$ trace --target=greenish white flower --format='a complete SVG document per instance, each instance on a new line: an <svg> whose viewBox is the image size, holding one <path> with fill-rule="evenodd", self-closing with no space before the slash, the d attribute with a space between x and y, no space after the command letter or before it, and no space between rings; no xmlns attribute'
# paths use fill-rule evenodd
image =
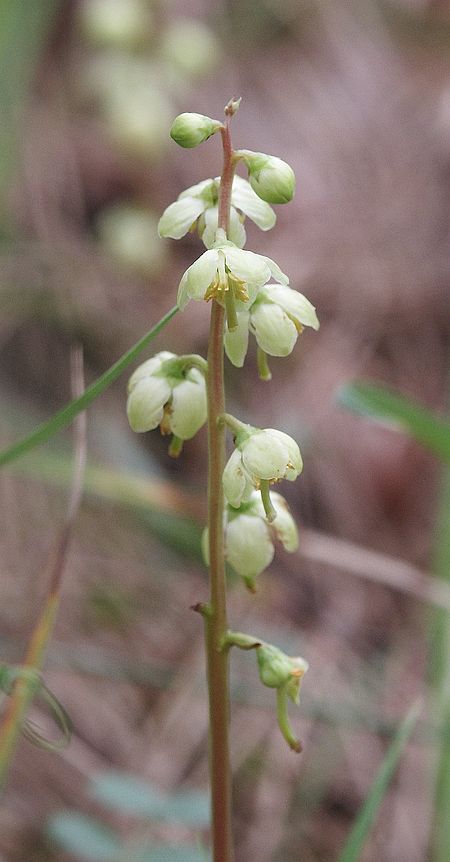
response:
<svg viewBox="0 0 450 862"><path fill-rule="evenodd" d="M163 268L167 260L167 255L157 236L157 219L152 211L136 205L130 203L116 205L102 211L95 222L101 246L111 259L128 269L133 269L147 277L154 274Z"/></svg>
<svg viewBox="0 0 450 862"><path fill-rule="evenodd" d="M185 363L184 358L167 351L162 351L138 367L129 380L128 389L127 414L131 428L137 432L144 432L155 429L159 425L162 433L166 434L171 433L181 440L191 439L206 421L207 415L206 389L204 376L198 368Z"/></svg>
<svg viewBox="0 0 450 862"><path fill-rule="evenodd" d="M257 650L257 656L260 678L262 683L266 686L272 688L279 688L286 687L288 696L295 704L299 705L299 698L300 684L303 677L309 666L307 662L301 657L289 657L281 650L276 647L269 644L262 644Z"/></svg>
<svg viewBox="0 0 450 862"><path fill-rule="evenodd" d="M173 114L172 102L159 86L157 71L152 63L140 57L124 55L113 59L107 54L96 67L100 78L96 85L100 97L102 114L109 133L116 145L127 154L144 159L155 159L166 149L167 129Z"/></svg>
<svg viewBox="0 0 450 862"><path fill-rule="evenodd" d="M265 256L237 248L234 244L226 240L224 231L219 229L216 234L217 240L212 248L203 253L185 272L179 285L177 301L180 309L184 309L189 299L202 300L216 299L227 307L228 317L228 302L231 297L236 303L251 303L255 300L258 290L272 277L279 283L288 284L289 280L274 261Z"/></svg>
<svg viewBox="0 0 450 862"><path fill-rule="evenodd" d="M266 353L272 356L283 357L291 353L303 328L309 326L316 330L320 327L314 306L304 295L286 285L274 284L267 284L259 290L255 300L248 310L244 309L238 312L238 326L234 331L225 333L225 348L228 358L237 367L243 366L248 347L248 337L249 331L255 336L258 346Z"/></svg>
<svg viewBox="0 0 450 862"><path fill-rule="evenodd" d="M224 126L221 122L201 114L189 112L185 112L177 116L173 122L170 132L171 137L176 143L185 148L193 148L205 141Z"/></svg>
<svg viewBox="0 0 450 862"><path fill-rule="evenodd" d="M89 40L95 44L125 50L133 49L147 41L152 34L153 26L151 11L146 0L82 0L80 11L80 20L84 33Z"/></svg>
<svg viewBox="0 0 450 862"><path fill-rule="evenodd" d="M215 243L218 224L218 202L220 178L205 180L183 191L175 202L168 206L159 220L158 230L160 236L180 239L196 225L200 236L207 248L211 248ZM233 182L231 199L229 240L241 249L245 245L246 234L243 222L244 216L248 216L261 229L265 231L273 227L277 218L271 207L257 196L246 179L235 175Z"/></svg>
<svg viewBox="0 0 450 862"><path fill-rule="evenodd" d="M227 507L225 515L225 556L227 561L243 579L250 590L255 592L255 579L271 564L274 554L274 540L280 541L287 552L295 552L298 547L298 535L297 528L284 498L275 492L271 497L278 516L272 525L267 522L259 493L252 489L248 500L237 510L230 506ZM202 539L203 554L206 562L208 561L208 531L205 530Z"/></svg>
<svg viewBox="0 0 450 862"><path fill-rule="evenodd" d="M183 19L177 18L166 27L160 37L160 48L163 56L184 78L188 76L194 78L206 75L220 62L221 46L213 31L198 19Z"/></svg>
<svg viewBox="0 0 450 862"><path fill-rule="evenodd" d="M263 200L269 203L276 204L286 203L292 200L295 193L295 175L291 167L285 162L277 157L247 150L239 150L236 154L243 159L248 169L250 184L258 196Z"/></svg>
<svg viewBox="0 0 450 862"><path fill-rule="evenodd" d="M269 520L274 520L278 513L270 506L270 502L267 498L269 485L282 479L294 481L302 471L303 463L298 445L289 435L275 429L255 429L245 425L245 429L237 434L235 440L235 449L225 467L223 474L224 493L230 505L237 508L249 499L253 488L259 489L266 514Z"/></svg>

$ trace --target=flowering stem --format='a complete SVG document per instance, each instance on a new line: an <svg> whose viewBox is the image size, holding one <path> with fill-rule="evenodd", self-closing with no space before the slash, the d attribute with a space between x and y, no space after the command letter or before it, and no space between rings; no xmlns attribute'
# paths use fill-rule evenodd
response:
<svg viewBox="0 0 450 862"><path fill-rule="evenodd" d="M225 425L217 420L225 411L225 401L223 367L223 343L225 310L214 298L212 304L208 356L207 389L208 411L208 508L210 595L208 614L204 616L206 627L210 729L210 771L213 862L232 862L233 856L231 818L231 774L229 748L229 702L228 651L221 648L228 629L227 617L224 551L223 510L224 505L222 479L225 460ZM234 170L233 155L229 127L229 112L225 109L226 121L221 131L223 147L223 169L220 183L218 226L228 234L229 226L231 193Z"/></svg>

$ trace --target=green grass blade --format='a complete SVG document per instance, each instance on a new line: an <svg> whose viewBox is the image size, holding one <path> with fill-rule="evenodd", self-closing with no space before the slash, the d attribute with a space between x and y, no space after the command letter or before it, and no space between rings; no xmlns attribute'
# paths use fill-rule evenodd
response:
<svg viewBox="0 0 450 862"><path fill-rule="evenodd" d="M199 559L201 531L198 523L204 519L198 505L193 505L189 494L178 493L176 501L171 493L171 484L151 475L140 475L96 465L88 464L85 472L84 493L112 503L137 509L144 522L158 539L181 555ZM29 454L10 468L12 473L44 481L58 487L66 488L69 484L72 466L71 460L67 455L46 451Z"/></svg>
<svg viewBox="0 0 450 862"><path fill-rule="evenodd" d="M389 787L390 783L403 751L413 730L419 715L421 707L420 702L415 702L399 727L373 783L369 793L357 817L345 846L337 862L357 862L363 849L373 823Z"/></svg>
<svg viewBox="0 0 450 862"><path fill-rule="evenodd" d="M450 727L450 616L443 611L437 610L432 615L429 640L429 669L432 692L435 725L444 730ZM447 862L450 858L450 734L444 732L441 735L437 753L435 782L431 859L435 862ZM433 564L432 568L436 577L448 583L450 579L450 469L444 468L438 512Z"/></svg>
<svg viewBox="0 0 450 862"><path fill-rule="evenodd" d="M175 315L178 310L178 306L174 306L163 318L102 375L88 387L80 397L72 401L54 415L47 421L37 427L31 434L4 450L0 454L0 466L10 463L23 455L34 447L44 443L59 431L69 426L78 414L85 409L111 385L138 356Z"/></svg>
<svg viewBox="0 0 450 862"><path fill-rule="evenodd" d="M356 413L382 421L385 420L398 426L400 430L404 430L445 462L450 464L450 424L423 406L409 399L381 387L366 383L355 383L343 387L338 394L338 403Z"/></svg>
<svg viewBox="0 0 450 862"><path fill-rule="evenodd" d="M29 88L40 55L62 4L62 0L40 0L34 3L27 0L0 0L0 62L2 73L0 77L0 103L2 107L2 122L0 128L0 189L2 193L0 200L0 209L6 209L7 201L3 193L16 167L21 150L20 128Z"/></svg>

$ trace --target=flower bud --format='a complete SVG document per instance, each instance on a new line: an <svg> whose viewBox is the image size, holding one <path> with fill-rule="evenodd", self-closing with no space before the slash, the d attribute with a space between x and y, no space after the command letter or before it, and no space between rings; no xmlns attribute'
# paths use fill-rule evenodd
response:
<svg viewBox="0 0 450 862"><path fill-rule="evenodd" d="M287 687L287 691L288 695L293 702L299 703L299 690L301 679L308 668L308 664L303 658L299 657L292 658L286 655L283 651L272 645L268 644L263 644L257 650L257 655L260 678L262 683L268 687L275 688Z"/></svg>
<svg viewBox="0 0 450 862"><path fill-rule="evenodd" d="M193 148L205 141L222 127L222 123L218 121L197 113L183 113L176 117L172 125L170 132L171 137L176 143L185 148Z"/></svg>
<svg viewBox="0 0 450 862"><path fill-rule="evenodd" d="M276 204L286 203L292 200L295 192L295 175L291 167L285 162L277 157L245 150L241 150L237 153L242 157L249 171L249 180L253 189L260 198L269 203Z"/></svg>
<svg viewBox="0 0 450 862"><path fill-rule="evenodd" d="M308 663L301 657L291 658L277 648L269 644L263 643L257 650L257 658L261 682L268 687L276 689L277 703L277 718L279 727L284 738L292 750L298 753L302 751L301 742L293 731L289 721L288 708L288 699L292 700L295 704L299 705L299 692L301 680L308 667Z"/></svg>

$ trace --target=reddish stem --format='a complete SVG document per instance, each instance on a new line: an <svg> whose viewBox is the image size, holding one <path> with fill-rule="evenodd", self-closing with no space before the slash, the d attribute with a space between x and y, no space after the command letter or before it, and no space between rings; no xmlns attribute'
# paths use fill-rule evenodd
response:
<svg viewBox="0 0 450 862"><path fill-rule="evenodd" d="M207 394L208 398L208 515L210 570L210 601L208 611L205 615L208 674L210 728L210 765L213 861L218 862L233 862L231 814L231 773L229 749L229 711L228 650L222 650L223 639L228 630L227 615L224 552L223 512L224 504L222 478L225 461L225 426L217 420L225 411L223 360L224 308L214 299L212 305L208 354ZM224 160L219 195L218 226L228 234L229 228L231 194L234 170L228 116L222 134Z"/></svg>

